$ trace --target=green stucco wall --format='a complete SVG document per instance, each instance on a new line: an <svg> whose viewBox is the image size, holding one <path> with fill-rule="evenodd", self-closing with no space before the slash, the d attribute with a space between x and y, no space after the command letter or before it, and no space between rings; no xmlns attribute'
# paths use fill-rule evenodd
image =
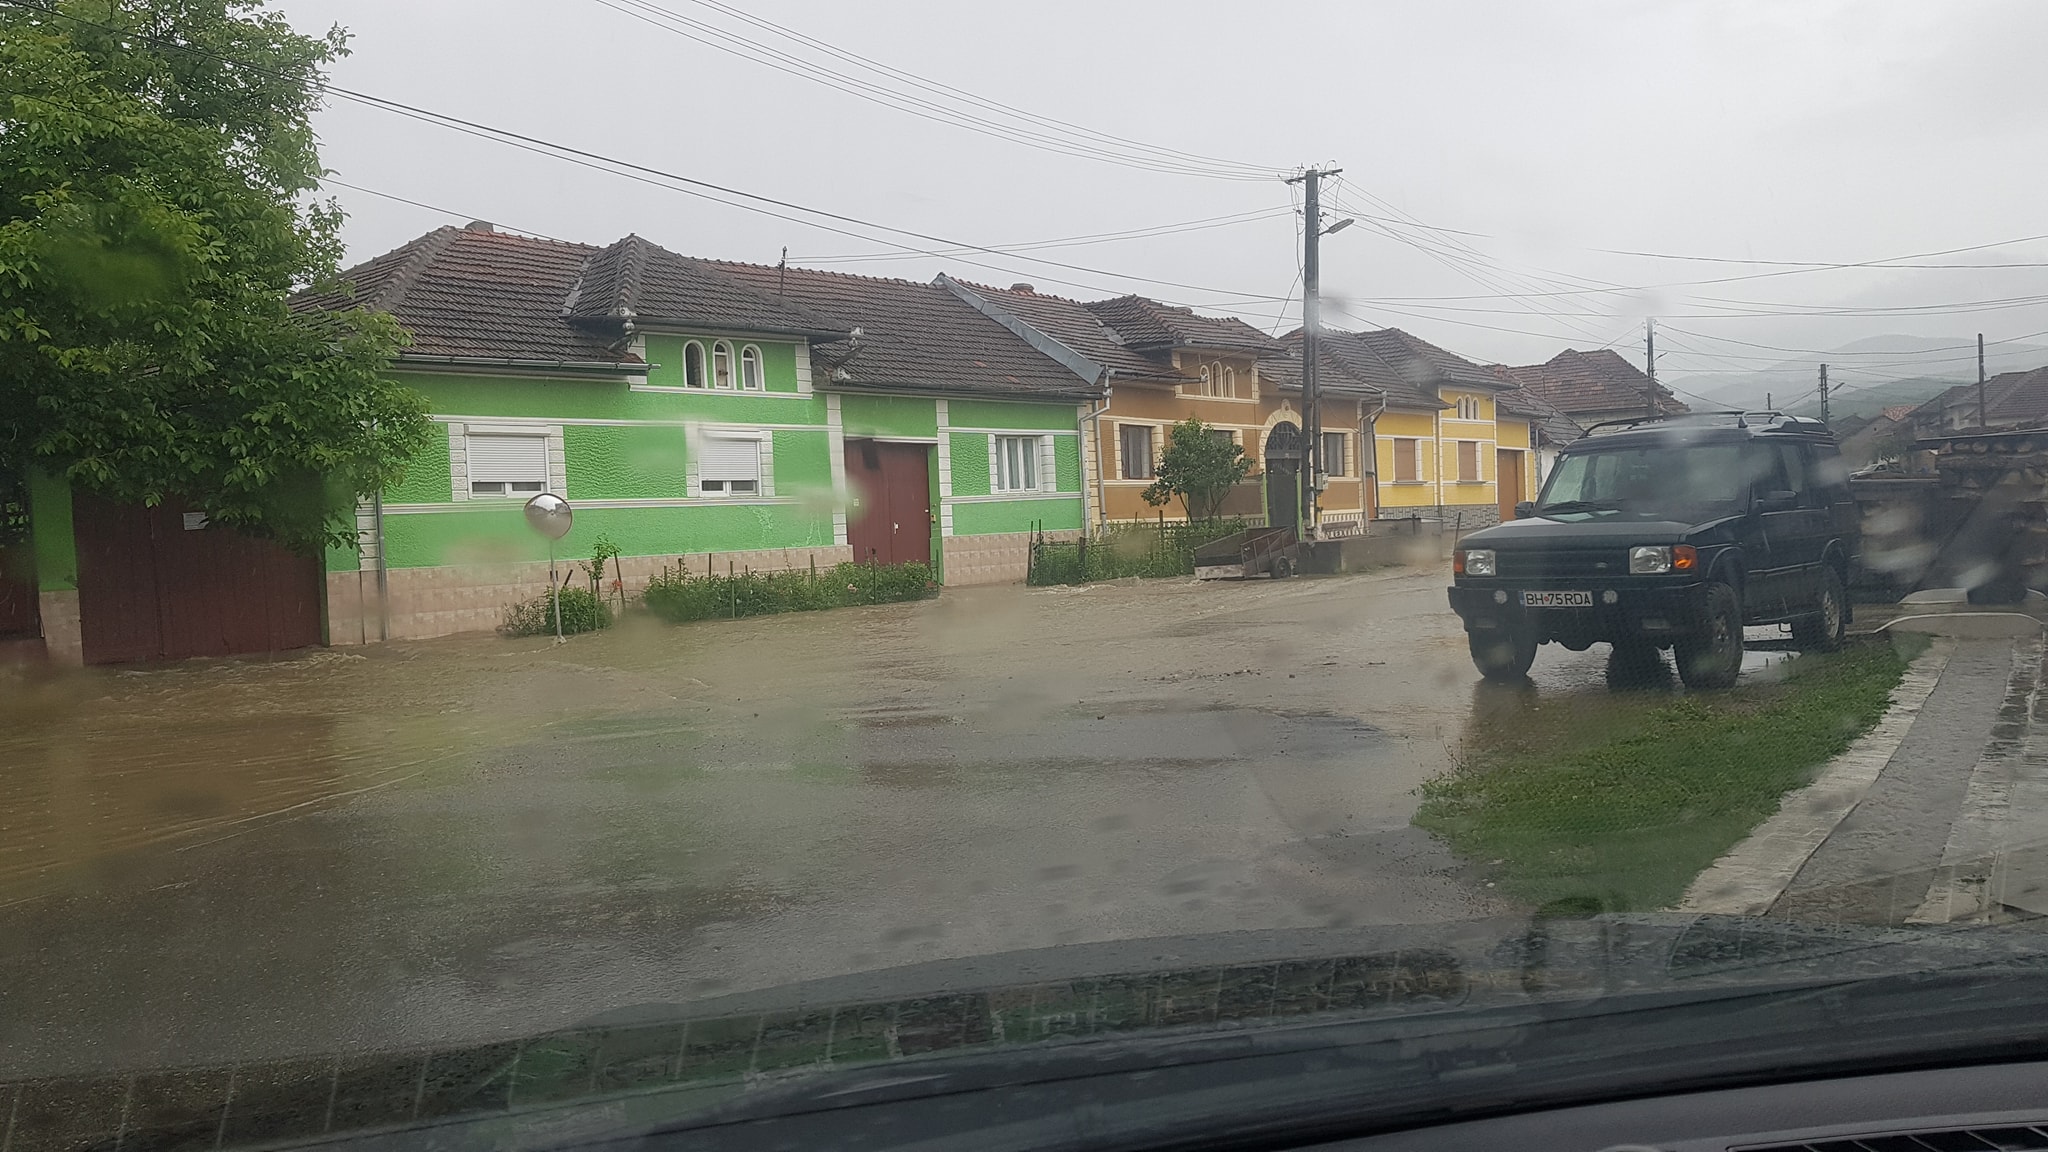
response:
<svg viewBox="0 0 2048 1152"><path fill-rule="evenodd" d="M704 347L707 378L711 375L713 338L651 334L646 337L647 356L652 365L647 378L649 384L670 387L686 387L684 345L693 339ZM772 393L796 393L798 388L795 345L737 338L727 338L733 349L733 376L736 386L740 378L739 356L742 348L751 343L762 351L765 389Z"/></svg>
<svg viewBox="0 0 2048 1152"><path fill-rule="evenodd" d="M1078 496L1061 496L1048 498L959 503L951 506L954 536L965 536L1028 531L1039 524L1048 531L1079 529L1082 525L1082 507Z"/></svg>
<svg viewBox="0 0 2048 1152"><path fill-rule="evenodd" d="M66 591L76 589L77 566L71 490L63 480L32 470L28 477L31 528L38 588L43 591Z"/></svg>
<svg viewBox="0 0 2048 1152"><path fill-rule="evenodd" d="M360 571L361 567L361 558L357 549L351 545L330 545L324 552L324 568L328 573Z"/></svg>
<svg viewBox="0 0 2048 1152"><path fill-rule="evenodd" d="M1080 493L1082 487L1080 441L1078 437L1063 436L1054 438L1055 474L1055 486L1062 492Z"/></svg>
<svg viewBox="0 0 2048 1152"><path fill-rule="evenodd" d="M1066 404L965 400L955 400L948 403L948 424L955 427L999 429L1012 428L1054 431L1072 431L1076 429L1078 417L1075 405Z"/></svg>
<svg viewBox="0 0 2048 1152"><path fill-rule="evenodd" d="M597 534L607 535L627 555L639 556L826 546L832 543L831 512L794 504L760 505L708 503L688 508L587 508L576 511L574 528L557 546L558 557L582 557ZM395 568L546 559L548 543L527 529L517 501L476 508L385 517L388 563Z"/></svg>
<svg viewBox="0 0 2048 1152"><path fill-rule="evenodd" d="M775 489L778 496L796 496L808 493L830 493L832 486L829 433L821 429L817 431L780 430L772 432Z"/></svg>
<svg viewBox="0 0 2048 1152"><path fill-rule="evenodd" d="M452 498L452 470L446 426L437 424L432 439L419 454L408 460L401 482L387 490L384 495L386 503L446 503Z"/></svg>
<svg viewBox="0 0 2048 1152"><path fill-rule="evenodd" d="M627 383L602 380L540 380L511 377L400 372L394 378L424 394L434 415L464 417L507 417L634 420L701 420L726 423L813 424L823 427L827 418L822 395L799 396L792 390L770 394L715 391L685 393L632 391Z"/></svg>
<svg viewBox="0 0 2048 1152"><path fill-rule="evenodd" d="M993 489L989 467L989 436L981 433L952 433L949 448L951 465L952 493L957 496L989 495Z"/></svg>
<svg viewBox="0 0 2048 1152"><path fill-rule="evenodd" d="M841 406L842 422L846 436L937 437L937 406L933 400L915 397L849 395L842 395Z"/></svg>
<svg viewBox="0 0 2048 1152"><path fill-rule="evenodd" d="M679 497L687 495L687 436L683 427L672 425L608 426L567 425L563 430L568 497L573 500Z"/></svg>

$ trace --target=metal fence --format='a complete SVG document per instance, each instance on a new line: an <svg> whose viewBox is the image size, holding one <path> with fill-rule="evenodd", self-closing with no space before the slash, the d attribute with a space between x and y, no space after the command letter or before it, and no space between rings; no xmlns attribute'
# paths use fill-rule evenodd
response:
<svg viewBox="0 0 2048 1152"><path fill-rule="evenodd" d="M1223 518L1201 521L1168 521L1162 516L1157 522L1113 524L1101 530L1065 540L1047 538L1042 525L1033 529L1026 582L1033 585L1075 584L1129 577L1156 577L1193 574L1195 550L1212 541L1263 524L1260 518Z"/></svg>

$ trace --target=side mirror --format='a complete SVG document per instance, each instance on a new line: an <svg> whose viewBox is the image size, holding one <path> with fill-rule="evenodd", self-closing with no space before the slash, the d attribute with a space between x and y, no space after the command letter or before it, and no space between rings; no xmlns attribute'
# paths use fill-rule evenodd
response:
<svg viewBox="0 0 2048 1152"><path fill-rule="evenodd" d="M1536 506L1533 501L1521 501L1514 505L1513 511L1515 519L1530 518L1535 515Z"/></svg>

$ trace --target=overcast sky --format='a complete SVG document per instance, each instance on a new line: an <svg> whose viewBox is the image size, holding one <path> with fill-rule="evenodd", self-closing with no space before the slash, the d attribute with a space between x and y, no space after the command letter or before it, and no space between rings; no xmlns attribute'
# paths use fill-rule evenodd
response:
<svg viewBox="0 0 2048 1152"><path fill-rule="evenodd" d="M274 0L301 28L348 27L354 52L333 71L337 85L857 220L842 235L563 162L336 99L318 120L326 163L342 182L435 206L436 212L338 186L352 259L367 258L441 224L482 217L507 228L600 245L634 231L685 254L773 263L786 245L793 263L925 280L937 272L1091 298L1133 291L1291 328L1299 309L1297 225L1283 173L1313 161L1344 169L1325 220L1374 215L1323 242L1327 324L1404 327L1479 361L1541 361L1564 347L1612 345L1641 362L1643 317L1660 316L1659 366L1670 379L1800 357L1730 341L1815 350L1886 333L2007 339L2048 331L2048 268L1826 270L1628 293L1530 296L1592 285L1632 287L1789 271L1781 265L1693 262L1605 254L1610 249L1754 260L1855 263L2048 234L2038 52L2048 37L2048 4L2024 1L1866 3L1768 0L1223 4L1196 0L1045 2L726 0L735 8L831 47L1038 116L1200 159L1173 173L1061 154L898 111L715 48L608 6L653 5L810 61L797 72L903 86L695 0ZM1175 233L1032 251L1064 269L1010 252L833 263L825 258L943 246L870 227L876 224L988 248L1240 216L1247 218ZM2048 241L1924 259L1976 264L2048 261ZM2033 297L2045 303L1925 315L1866 311ZM1894 358L1868 358L1867 381L1924 366ZM996 120L1002 114L926 91L931 101Z"/></svg>

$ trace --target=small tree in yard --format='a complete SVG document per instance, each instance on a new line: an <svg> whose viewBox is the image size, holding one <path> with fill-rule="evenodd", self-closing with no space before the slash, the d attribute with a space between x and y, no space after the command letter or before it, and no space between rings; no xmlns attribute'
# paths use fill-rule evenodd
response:
<svg viewBox="0 0 2048 1152"><path fill-rule="evenodd" d="M1252 466L1242 447L1218 435L1198 419L1191 418L1172 426L1152 484L1143 491L1143 498L1151 505L1162 506L1177 498L1180 502L1189 521L1214 519L1232 487L1244 480Z"/></svg>
<svg viewBox="0 0 2048 1152"><path fill-rule="evenodd" d="M302 313L288 304L294 291L332 283L341 251L339 207L315 198L322 172L309 119L320 100L321 68L346 51L342 32L303 36L262 0L43 0L0 4L0 474L36 468L114 500L149 503L182 495L217 521L306 550L352 540L351 505L399 479L405 459L429 443L424 401L385 376L402 333L388 317L357 312Z"/></svg>

